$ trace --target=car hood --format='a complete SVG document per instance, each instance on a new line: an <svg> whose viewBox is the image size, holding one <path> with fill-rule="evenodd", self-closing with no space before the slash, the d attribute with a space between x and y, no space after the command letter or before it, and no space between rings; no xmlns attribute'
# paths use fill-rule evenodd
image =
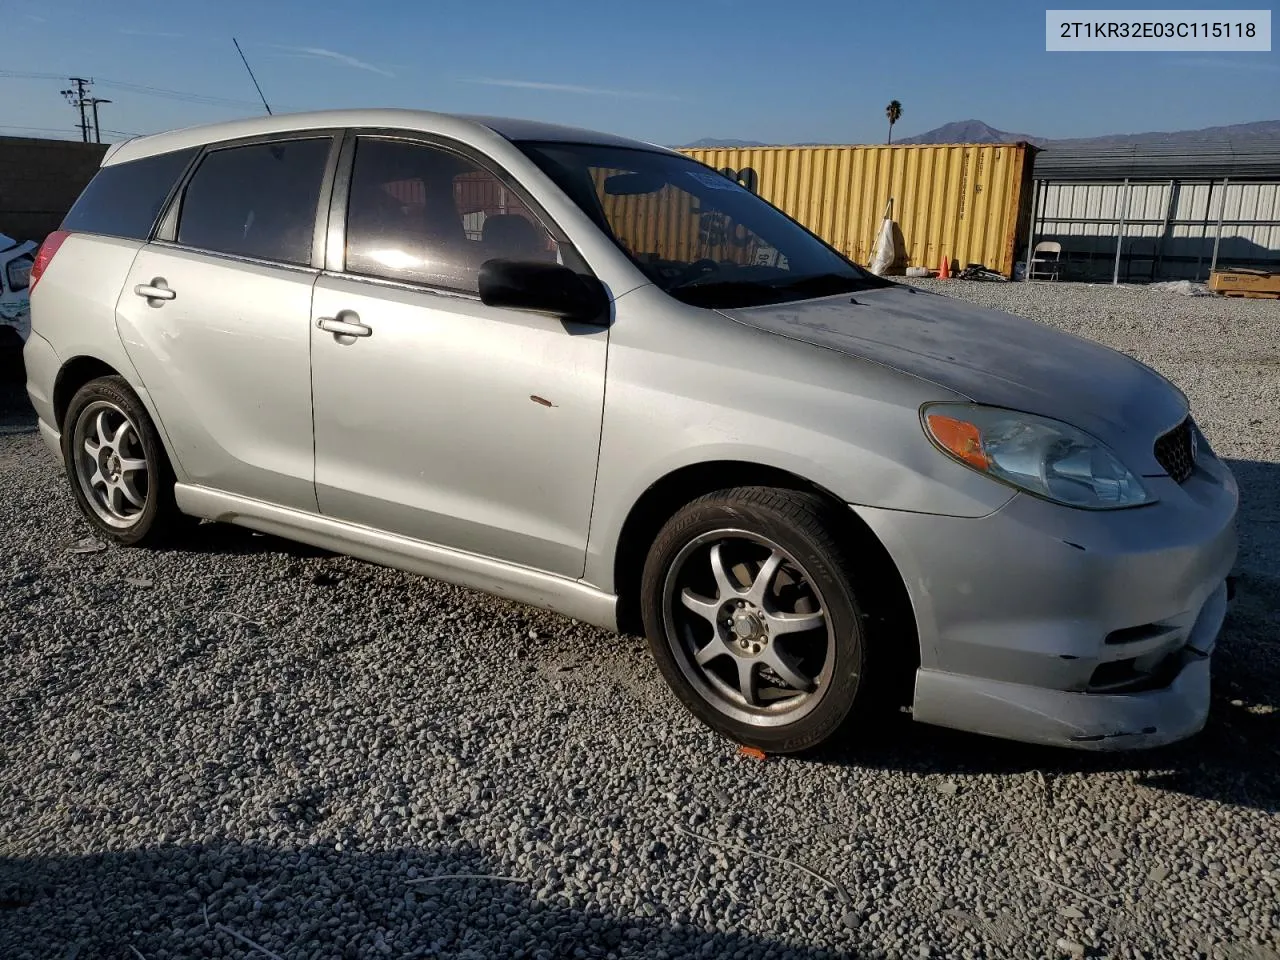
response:
<svg viewBox="0 0 1280 960"><path fill-rule="evenodd" d="M1110 445L1134 471L1150 476L1165 473L1154 457L1153 441L1187 415L1186 396L1158 373L1122 353L1038 322L902 285L889 287L795 303L721 310L723 315L752 327L884 365L941 386L974 402L1020 410L1064 421L1086 431Z"/></svg>

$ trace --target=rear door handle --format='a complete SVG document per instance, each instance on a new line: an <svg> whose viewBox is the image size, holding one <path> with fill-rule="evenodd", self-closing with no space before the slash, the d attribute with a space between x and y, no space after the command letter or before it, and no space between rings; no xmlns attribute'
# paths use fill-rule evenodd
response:
<svg viewBox="0 0 1280 960"><path fill-rule="evenodd" d="M343 311L336 317L322 317L317 320L317 325L319 329L332 333L337 337L369 337L372 333L372 328L360 322L358 315L351 311Z"/></svg>
<svg viewBox="0 0 1280 960"><path fill-rule="evenodd" d="M155 301L170 301L176 299L176 292L167 286L167 281L162 277L156 277L148 284L137 284L134 289L135 294L146 299L154 306L161 305Z"/></svg>

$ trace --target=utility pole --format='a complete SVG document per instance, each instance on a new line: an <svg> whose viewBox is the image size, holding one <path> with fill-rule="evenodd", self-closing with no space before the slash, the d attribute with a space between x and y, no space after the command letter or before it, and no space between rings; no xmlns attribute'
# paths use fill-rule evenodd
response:
<svg viewBox="0 0 1280 960"><path fill-rule="evenodd" d="M93 97L89 101L92 107L94 138L95 143L101 143L99 123L99 117L98 108L99 104L108 104L113 102L107 99Z"/></svg>
<svg viewBox="0 0 1280 960"><path fill-rule="evenodd" d="M86 110L89 100L86 95L88 87L92 85L92 80L84 78L72 77L69 81L75 85L75 89L66 89L61 92L71 105L78 109L80 118L79 128L82 132L82 142L89 142L89 125Z"/></svg>

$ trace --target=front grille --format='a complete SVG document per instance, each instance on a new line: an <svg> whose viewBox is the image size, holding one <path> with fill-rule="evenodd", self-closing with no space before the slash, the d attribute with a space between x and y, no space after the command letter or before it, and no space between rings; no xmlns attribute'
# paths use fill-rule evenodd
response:
<svg viewBox="0 0 1280 960"><path fill-rule="evenodd" d="M1189 416L1176 427L1159 437L1154 443L1154 454L1156 459L1169 476L1180 484L1192 474L1195 464L1195 454L1192 422Z"/></svg>

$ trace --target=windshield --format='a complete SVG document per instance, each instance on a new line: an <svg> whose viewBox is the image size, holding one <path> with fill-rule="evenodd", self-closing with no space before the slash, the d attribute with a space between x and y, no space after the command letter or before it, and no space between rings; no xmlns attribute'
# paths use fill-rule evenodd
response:
<svg viewBox="0 0 1280 960"><path fill-rule="evenodd" d="M683 302L704 307L726 308L778 303L888 286L893 284L854 265L779 210L711 168L682 156L654 151L584 144L523 142L518 146L600 225L654 283Z"/></svg>

